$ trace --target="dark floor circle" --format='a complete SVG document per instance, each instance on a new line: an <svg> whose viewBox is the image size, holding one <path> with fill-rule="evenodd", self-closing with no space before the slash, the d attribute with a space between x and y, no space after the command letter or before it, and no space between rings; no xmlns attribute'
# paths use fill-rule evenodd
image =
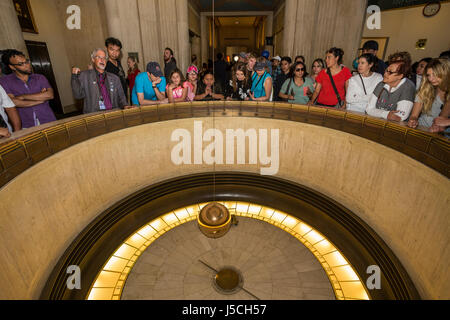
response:
<svg viewBox="0 0 450 320"><path fill-rule="evenodd" d="M241 273L236 269L232 267L226 267L218 271L214 278L213 282L215 287L220 293L225 294L233 294L239 291L242 287L243 279Z"/></svg>

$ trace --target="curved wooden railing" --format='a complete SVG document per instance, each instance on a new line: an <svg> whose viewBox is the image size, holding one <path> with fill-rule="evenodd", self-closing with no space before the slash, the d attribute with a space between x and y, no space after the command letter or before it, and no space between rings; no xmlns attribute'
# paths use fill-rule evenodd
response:
<svg viewBox="0 0 450 320"><path fill-rule="evenodd" d="M150 106L125 110L88 114L55 122L16 133L10 138L0 140L0 188L27 169L46 158L71 146L94 137L130 127L148 123L186 118L207 117L245 117L268 118L306 123L338 130L364 138L386 146L413 158L447 177L450 177L450 141L442 136L410 128L404 125L370 117L365 115L333 109L283 103L265 102L212 101L208 102L181 103Z"/></svg>

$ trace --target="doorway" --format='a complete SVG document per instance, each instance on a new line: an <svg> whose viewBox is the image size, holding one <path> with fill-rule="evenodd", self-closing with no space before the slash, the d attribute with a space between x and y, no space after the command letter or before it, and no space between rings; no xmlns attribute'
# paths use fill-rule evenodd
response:
<svg viewBox="0 0 450 320"><path fill-rule="evenodd" d="M27 40L25 41L34 73L40 74L45 76L54 90L54 99L49 101L50 106L54 113L57 118L64 114L55 78L47 47L46 42L29 41Z"/></svg>

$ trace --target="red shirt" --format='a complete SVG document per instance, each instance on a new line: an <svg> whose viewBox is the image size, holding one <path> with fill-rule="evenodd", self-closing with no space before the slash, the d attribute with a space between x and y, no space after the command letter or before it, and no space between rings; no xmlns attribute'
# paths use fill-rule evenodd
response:
<svg viewBox="0 0 450 320"><path fill-rule="evenodd" d="M322 86L319 96L317 100L318 103L333 106L338 104L338 100L336 94L334 90L329 76L327 73L327 69L323 69L316 78L316 82L321 84ZM345 87L345 82L352 77L351 71L347 67L343 67L340 72L333 76L334 81L340 97L341 101L345 101L346 96Z"/></svg>
<svg viewBox="0 0 450 320"><path fill-rule="evenodd" d="M133 72L128 74L128 78L130 91L131 93L133 92L133 88L135 84L135 80L136 76L140 73L139 69L137 69Z"/></svg>

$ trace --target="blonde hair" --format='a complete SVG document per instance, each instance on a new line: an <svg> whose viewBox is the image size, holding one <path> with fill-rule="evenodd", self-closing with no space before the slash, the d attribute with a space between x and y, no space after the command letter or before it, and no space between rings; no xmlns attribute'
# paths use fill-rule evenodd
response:
<svg viewBox="0 0 450 320"><path fill-rule="evenodd" d="M437 94L437 88L434 87L428 79L427 75L426 75L429 69L432 69L434 75L442 80L439 86L439 88L445 93L443 102L444 104L450 100L450 61L446 59L434 59L427 64L421 85L418 92L418 96L423 104L423 113L429 114Z"/></svg>

